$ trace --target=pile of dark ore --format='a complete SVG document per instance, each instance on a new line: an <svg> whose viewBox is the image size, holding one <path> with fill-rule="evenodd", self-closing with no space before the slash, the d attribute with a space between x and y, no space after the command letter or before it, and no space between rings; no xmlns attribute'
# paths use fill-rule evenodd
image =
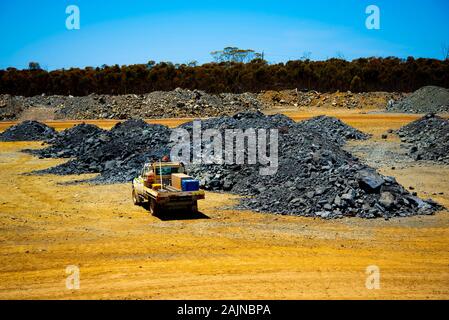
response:
<svg viewBox="0 0 449 320"><path fill-rule="evenodd" d="M94 125L82 123L73 127L57 133L54 137L45 141L49 146L45 148L41 149L23 150L29 153L36 155L42 158L69 158L81 155L87 152L95 146L96 139L98 139L101 134L106 134L106 131Z"/></svg>
<svg viewBox="0 0 449 320"><path fill-rule="evenodd" d="M280 122L273 121L273 116L265 116L260 113L241 113L235 116L212 119L202 122L202 129L213 128L221 129L230 128L245 129L249 127L268 129L279 128L279 166L276 174L269 176L263 176L259 174L260 165L188 165L189 173L200 180L201 186L208 190L225 191L245 196L241 201L240 208L262 212L328 218L340 218L346 216L355 216L365 218L374 218L378 217L389 218L397 216L403 217L420 214L431 214L441 207L431 200L423 201L403 188L393 177L384 177L341 148L333 139L328 139L332 134L332 128L322 128L318 125L296 124L284 116L277 116ZM192 128L192 122L182 126L186 128ZM311 124L316 124L317 120L311 120ZM367 138L355 134L356 138ZM347 139L347 134L341 139Z"/></svg>
<svg viewBox="0 0 449 320"><path fill-rule="evenodd" d="M199 179L202 186L208 190L225 191L244 196L239 207L256 211L331 219L352 216L367 218L408 216L422 214L431 214L442 208L431 200L423 201L403 188L394 178L381 175L340 147L349 138L363 139L368 136L338 121L326 118L313 119L298 123L283 115L267 116L259 112L244 112L230 116L208 119L200 122L202 129L278 129L279 139L278 171L273 175L266 176L260 175L259 170L263 165L226 165L188 164L187 168L190 174ZM165 126L148 124L140 120L130 120L118 124L109 131L83 127L69 130L49 142L57 145L57 141L65 141L69 144L52 151L51 146L39 155L47 157L56 157L70 155L74 157L66 163L40 172L43 173L66 174L100 173L93 181L99 183L110 183L130 181L139 172L146 161L159 159L170 152L169 138L171 130ZM179 126L191 132L193 122ZM86 132L89 137L82 139ZM78 150L70 152L66 150Z"/></svg>
<svg viewBox="0 0 449 320"><path fill-rule="evenodd" d="M406 143L409 155L416 160L429 160L447 164L449 164L449 120L440 117L434 114L429 114L401 128L397 132L402 142Z"/></svg>
<svg viewBox="0 0 449 320"><path fill-rule="evenodd" d="M426 86L419 89L410 95L398 101L390 101L387 106L387 111L403 113L440 113L449 112L449 89L435 86Z"/></svg>
<svg viewBox="0 0 449 320"><path fill-rule="evenodd" d="M365 140L371 137L370 135L362 132L357 129L346 124L340 120L334 117L324 116L320 116L305 120L297 123L297 127L303 129L303 131L311 130L315 132L317 131L328 140L342 145L348 140Z"/></svg>
<svg viewBox="0 0 449 320"><path fill-rule="evenodd" d="M25 121L21 123L13 126L2 133L0 133L0 141L39 141L49 139L55 136L56 132L54 129L42 123L35 121Z"/></svg>
<svg viewBox="0 0 449 320"><path fill-rule="evenodd" d="M68 131L73 135L63 135L63 140L71 144L60 146L63 148L62 153L59 147L54 148L51 146L43 150L39 155L43 157L60 157L60 155L68 155L75 156L75 158L55 167L40 171L38 173L47 173L63 175L91 173L101 173L91 182L100 183L112 183L129 181L136 176L146 161L155 160L169 153L167 145L171 130L165 126L153 124L148 124L142 120L128 120L113 127L109 132L90 126L76 127ZM84 135L83 131L87 131L89 135ZM73 149L73 152L67 151Z"/></svg>

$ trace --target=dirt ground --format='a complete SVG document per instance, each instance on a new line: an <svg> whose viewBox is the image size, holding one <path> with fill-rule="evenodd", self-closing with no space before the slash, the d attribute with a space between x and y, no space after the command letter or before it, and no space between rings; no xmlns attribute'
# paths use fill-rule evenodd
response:
<svg viewBox="0 0 449 320"><path fill-rule="evenodd" d="M100 186L82 185L60 185L64 182L78 180L80 176L36 176L23 174L60 163L65 160L39 159L20 152L24 148L40 148L39 142L0 143L0 299L449 299L449 218L447 210L434 215L388 220L365 220L352 218L330 221L308 218L271 215L228 209L238 199L231 195L207 193L207 199L198 205L203 216L190 220L173 219L164 221L151 216L146 209L132 205L129 184ZM434 199L449 208L449 167L426 164L397 166L394 171L390 164L379 167L383 173L395 176L405 186L413 186L420 196ZM360 114L337 111L329 114L338 116L344 121L374 135L373 145L382 142L379 136L389 128L398 128L420 116L407 115ZM366 268L372 264L380 268L380 290L366 289ZM78 266L80 271L80 290L66 289L66 268L70 265ZM285 112L297 120L316 113ZM59 129L72 126L75 122L51 122ZM107 129L116 122L110 121L92 121ZM186 120L173 119L161 121L170 126ZM0 130L10 126L2 122Z"/></svg>

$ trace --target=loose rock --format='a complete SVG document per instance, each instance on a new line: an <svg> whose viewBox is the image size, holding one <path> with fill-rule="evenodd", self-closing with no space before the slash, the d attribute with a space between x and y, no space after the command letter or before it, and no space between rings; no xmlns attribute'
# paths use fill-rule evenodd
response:
<svg viewBox="0 0 449 320"><path fill-rule="evenodd" d="M259 169L266 166L259 163L254 165L244 164L190 164L186 166L190 174L200 180L202 187L208 190L225 191L244 196L238 207L256 211L331 219L346 216L367 218L405 216L433 213L442 207L432 201L422 200L412 195L391 177L384 177L340 147L347 138L363 137L360 133L348 135L348 130L354 133L354 129L346 128L342 130L333 130L328 127L329 119L312 120L309 124L297 124L289 118L282 115L266 116L259 112L242 112L230 117L211 118L201 122L202 129L278 129L279 139L278 169L274 175L261 175ZM141 120L128 120L105 132L90 128L86 130L76 128L62 135L66 141L74 141L66 148L79 150L71 153L75 158L59 166L41 171L41 173L69 174L92 173L100 173L93 181L99 183L109 183L130 181L142 167L143 163L152 159L159 159L170 152L169 138L171 130L164 126L148 124ZM55 148L51 153L42 152L42 156L63 156L59 148ZM193 130L193 122L179 126L189 131ZM78 137L91 132L97 132L84 139ZM331 120L332 124L342 127L341 123ZM47 142L57 144L58 138ZM203 140L203 146L211 143ZM71 132L76 137L70 137Z"/></svg>
<svg viewBox="0 0 449 320"><path fill-rule="evenodd" d="M37 141L49 139L55 136L56 132L54 129L42 123L35 121L25 121L21 123L13 126L2 133L0 133L0 141Z"/></svg>
<svg viewBox="0 0 449 320"><path fill-rule="evenodd" d="M428 112L436 113L449 112L449 90L441 87L433 86L426 86L419 89L412 94L396 102L389 103L387 106L387 111L393 112L408 113L430 113Z"/></svg>
<svg viewBox="0 0 449 320"><path fill-rule="evenodd" d="M397 131L397 133L408 150L409 155L416 160L429 160L447 164L449 164L449 120L440 117L434 114L427 114L427 115L403 127Z"/></svg>

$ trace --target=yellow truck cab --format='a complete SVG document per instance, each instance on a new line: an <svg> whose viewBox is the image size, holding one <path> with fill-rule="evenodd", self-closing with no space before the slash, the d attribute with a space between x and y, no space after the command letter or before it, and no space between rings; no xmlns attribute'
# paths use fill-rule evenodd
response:
<svg viewBox="0 0 449 320"><path fill-rule="evenodd" d="M199 189L199 181L187 175L183 164L179 162L160 162L146 163L138 177L134 178L132 182L132 198L135 205L142 205L146 200L149 204L150 212L154 215L160 215L169 210L176 210L180 212L197 213L198 209L197 200L204 199L205 195L204 191Z"/></svg>

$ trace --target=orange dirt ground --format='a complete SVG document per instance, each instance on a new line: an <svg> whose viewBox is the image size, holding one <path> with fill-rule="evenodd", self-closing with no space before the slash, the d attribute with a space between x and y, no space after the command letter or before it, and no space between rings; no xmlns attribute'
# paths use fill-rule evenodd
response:
<svg viewBox="0 0 449 320"><path fill-rule="evenodd" d="M352 218L330 221L308 218L280 216L225 209L237 201L235 196L207 192L207 200L200 202L199 209L208 219L163 221L150 215L146 209L132 205L129 184L100 186L84 185L59 185L76 179L80 176L36 176L22 174L61 163L65 160L39 159L20 152L23 148L39 148L39 142L0 143L0 299L317 299L449 299L449 222L447 210L436 215L389 220L366 220ZM381 169L383 173L393 175L406 186L413 185L420 196L428 197L434 193L445 192L432 198L449 207L449 167L429 165L395 170ZM397 128L419 117L412 115L359 114L346 111L325 113L338 116L347 123L378 136L389 128ZM69 264L80 267L80 290L68 290L65 285L66 277L65 269ZM365 270L370 264L380 267L380 290L368 290L365 285L366 277ZM305 113L285 111L296 120L315 115L314 111ZM79 122L50 121L60 130ZM170 119L156 122L175 126L186 119ZM106 128L112 127L114 121L88 121ZM0 131L12 124L0 123Z"/></svg>

